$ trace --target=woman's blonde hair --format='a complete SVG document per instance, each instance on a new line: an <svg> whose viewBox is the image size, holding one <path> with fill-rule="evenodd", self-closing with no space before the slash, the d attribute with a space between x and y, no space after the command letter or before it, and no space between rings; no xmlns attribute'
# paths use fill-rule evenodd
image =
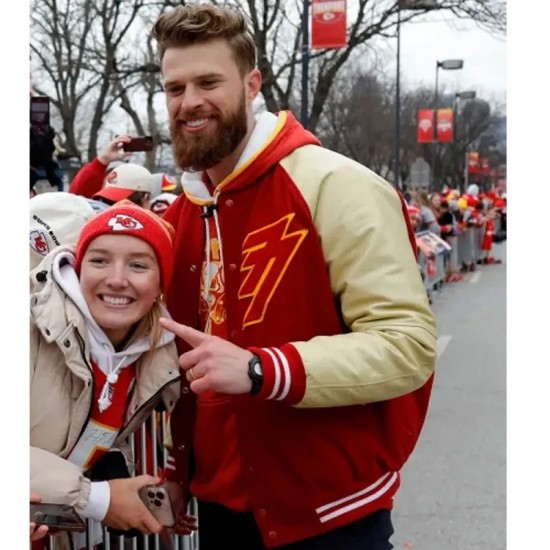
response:
<svg viewBox="0 0 550 550"><path fill-rule="evenodd" d="M160 340L162 332L162 328L159 321L163 314L162 302L161 298L158 298L146 314L136 326L124 347L126 348L136 341L143 337L149 336L151 345L150 346L150 351L155 350Z"/></svg>

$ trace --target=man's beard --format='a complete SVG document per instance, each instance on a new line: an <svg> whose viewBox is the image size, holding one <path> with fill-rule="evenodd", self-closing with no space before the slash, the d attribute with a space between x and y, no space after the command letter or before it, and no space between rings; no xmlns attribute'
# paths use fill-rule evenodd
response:
<svg viewBox="0 0 550 550"><path fill-rule="evenodd" d="M201 171L209 169L217 165L232 153L246 136L247 128L246 98L243 92L239 103L234 111L226 115L215 113L209 124L216 125L213 131L208 128L205 132L195 133L186 131L183 121L171 121L172 147L175 159L180 168L185 171ZM202 114L194 117L197 119L201 118Z"/></svg>

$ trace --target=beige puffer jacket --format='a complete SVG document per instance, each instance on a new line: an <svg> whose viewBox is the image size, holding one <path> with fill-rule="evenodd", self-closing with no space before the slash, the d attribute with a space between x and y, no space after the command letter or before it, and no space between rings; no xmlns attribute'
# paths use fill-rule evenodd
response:
<svg viewBox="0 0 550 550"><path fill-rule="evenodd" d="M30 443L31 447L30 474L30 491L40 494L44 502L61 503L74 506L80 513L89 500L90 482L79 467L65 459L69 454L86 424L91 407L94 390L86 325L82 314L52 277L52 263L57 254L75 251L72 246L61 246L52 251L31 274L30 385ZM149 416L161 398L168 409L172 409L179 395L179 372L175 342L171 342L139 358L136 370L136 382L131 392L125 423L112 447L128 452L127 439Z"/></svg>

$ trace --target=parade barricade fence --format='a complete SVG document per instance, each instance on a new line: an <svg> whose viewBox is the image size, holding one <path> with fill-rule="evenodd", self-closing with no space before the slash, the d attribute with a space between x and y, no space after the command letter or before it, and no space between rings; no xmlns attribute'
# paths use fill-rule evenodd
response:
<svg viewBox="0 0 550 550"><path fill-rule="evenodd" d="M424 285L428 294L435 290L438 290L443 285L447 268L447 264L452 248L437 235L429 231L423 231L415 234L418 250L418 262L421 272Z"/></svg>
<svg viewBox="0 0 550 550"><path fill-rule="evenodd" d="M168 547L163 543L159 535L144 535L140 534L134 537L120 536L115 536L100 524L92 520L86 520L87 532L82 534L72 534L73 549L93 550L102 542L104 550L198 550L198 533L195 532L188 536L172 536L172 546ZM165 441L168 420L166 413L153 413L137 432L130 437L130 443L135 463L140 465L134 475L157 472L165 466L168 454L162 443ZM188 508L188 513L198 517L197 502L192 498ZM49 550L58 550L60 546L55 536L49 536ZM153 463L148 465L148 460Z"/></svg>
<svg viewBox="0 0 550 550"><path fill-rule="evenodd" d="M469 226L461 229L458 235L450 237L447 241L450 248L447 256L451 272L456 272L463 266L467 268L474 266L485 257L482 249L485 227ZM439 289L444 281L446 268L447 267L444 261L445 255L437 254L435 250L430 250L427 246L421 247L421 243L426 241L426 235L430 232L424 231L416 234L419 251L418 261L425 287L428 292ZM495 218L495 233L500 229L500 220ZM438 237L431 233L432 237L427 240L435 242ZM434 269L433 261L435 261L436 273Z"/></svg>

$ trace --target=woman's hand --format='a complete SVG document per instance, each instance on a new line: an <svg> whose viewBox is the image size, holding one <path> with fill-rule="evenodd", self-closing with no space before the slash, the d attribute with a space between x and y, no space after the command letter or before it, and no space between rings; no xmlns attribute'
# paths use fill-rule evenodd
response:
<svg viewBox="0 0 550 550"><path fill-rule="evenodd" d="M48 526L42 525L37 527L34 522L30 522L30 541L33 542L38 540L44 537L48 532ZM37 494L31 493L30 496L30 503L38 503L41 501L41 497Z"/></svg>
<svg viewBox="0 0 550 550"><path fill-rule="evenodd" d="M110 490L110 501L107 513L102 523L110 527L120 530L127 530L134 528L145 534L153 534L160 533L164 527L153 517L139 496L138 492L142 487L154 485L158 485L159 479L148 475L141 475L133 478L115 479L109 480Z"/></svg>

